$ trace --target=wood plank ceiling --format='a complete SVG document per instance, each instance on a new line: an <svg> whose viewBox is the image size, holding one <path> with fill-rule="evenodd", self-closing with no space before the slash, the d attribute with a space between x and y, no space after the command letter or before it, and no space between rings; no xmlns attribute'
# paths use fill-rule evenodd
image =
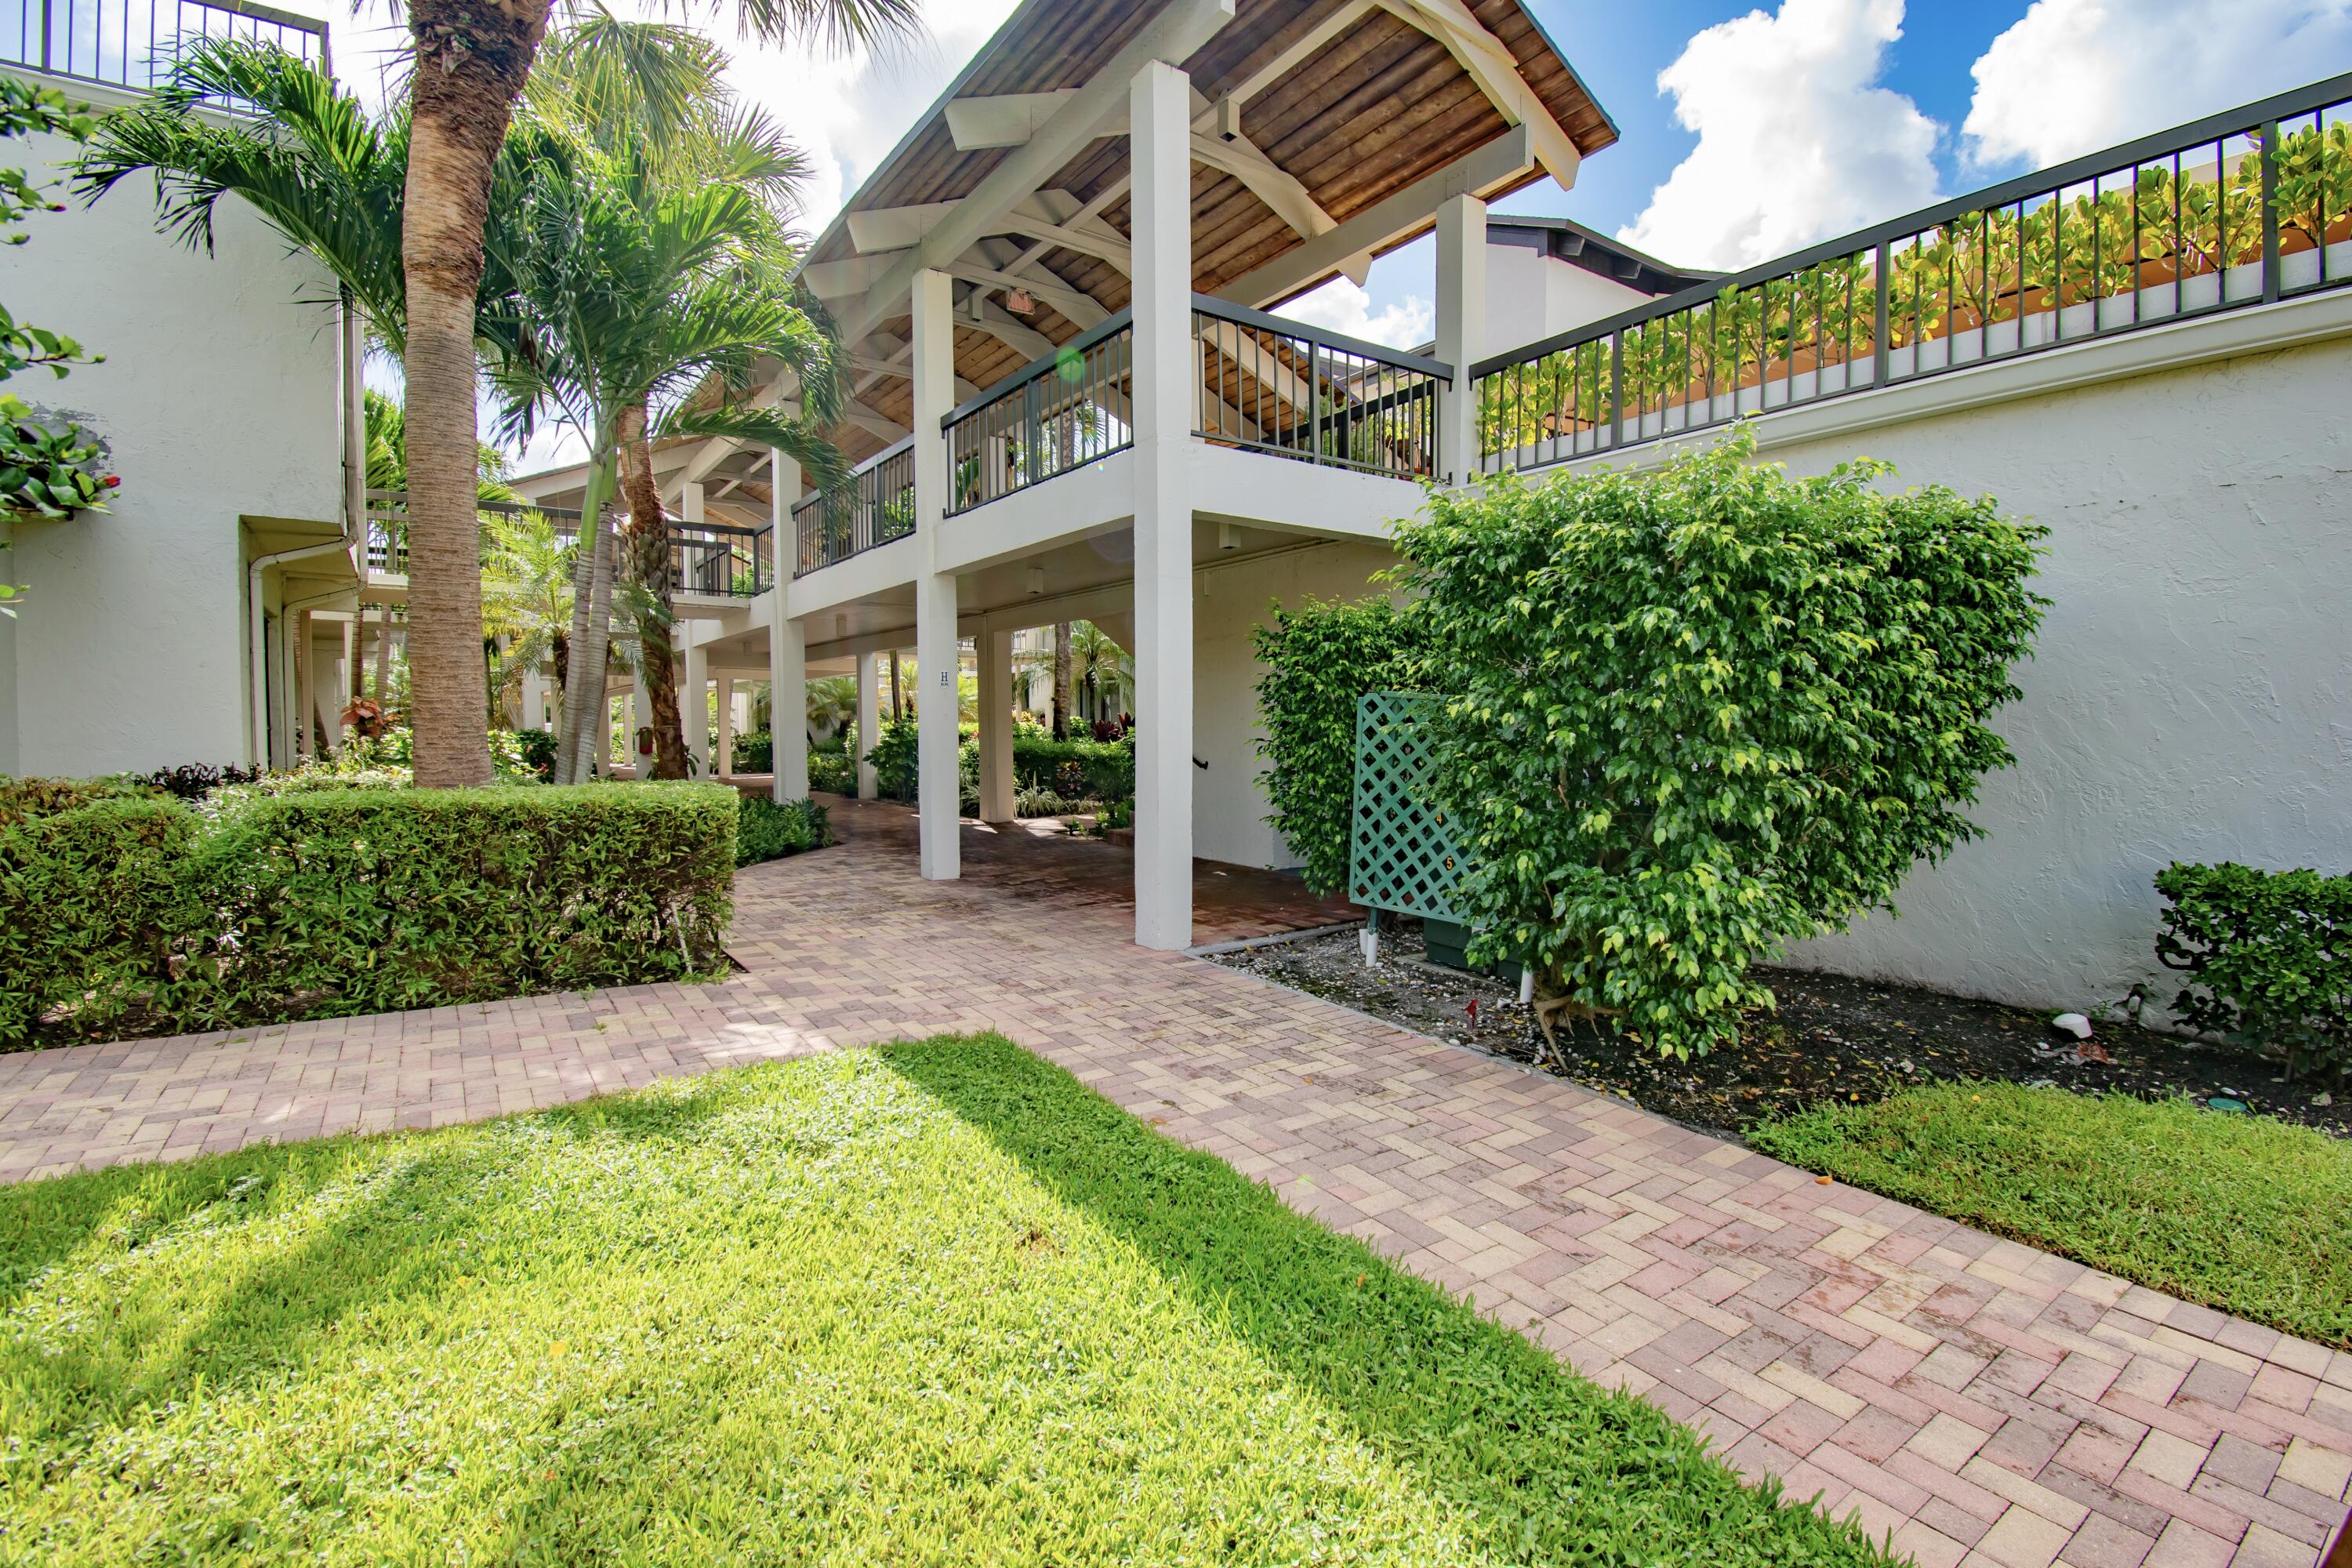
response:
<svg viewBox="0 0 2352 1568"><path fill-rule="evenodd" d="M1202 101L1255 84L1240 112L1243 133L1339 224L1507 132L1508 122L1445 42L1381 5L1356 0L1238 0L1235 18L1184 64ZM1016 13L957 92L959 99L1045 92L1084 85L1163 8L1134 0L1038 0ZM812 264L856 258L848 216L961 199L1008 155L1008 148L960 149L937 108L854 196L811 252ZM1191 174L1195 291L1212 293L1301 244L1303 236L1236 176L1195 158ZM1519 77L1583 156L1612 144L1616 130L1518 0L1463 0L1464 6L1517 60ZM1110 313L1129 303L1127 272L1104 258L1057 247L1042 250L1023 272L1036 284L1034 310L1013 321L1059 344L1082 330L1048 296L1076 291ZM1129 234L1127 138L1122 133L1089 141L1042 188L1067 192L1121 237ZM959 320L955 360L960 380L982 388L1026 364L1032 355ZM852 376L860 404L902 427L911 420L911 382L867 368ZM888 359L912 334L904 313L881 321L854 351L870 362ZM962 262L1001 269L1042 242L1013 237L983 238ZM855 461L887 447L887 435L847 423L833 434ZM750 452L720 463L709 478L743 497L756 481ZM1256 82L1283 54L1321 32L1329 35L1272 81ZM1532 171L1506 188L1517 189L1543 176ZM1001 311L1003 289L987 289Z"/></svg>

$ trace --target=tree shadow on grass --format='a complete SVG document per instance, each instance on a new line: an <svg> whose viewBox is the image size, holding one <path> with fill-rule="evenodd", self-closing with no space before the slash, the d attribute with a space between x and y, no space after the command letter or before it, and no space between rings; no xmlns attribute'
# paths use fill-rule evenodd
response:
<svg viewBox="0 0 2352 1568"><path fill-rule="evenodd" d="M1890 1562L1855 1529L1780 1501L1775 1482L1750 1488L1654 1406L1578 1379L1539 1347L1383 1260L1366 1246L1307 1219L1218 1159L1164 1139L1058 1068L994 1036L888 1045L877 1053L887 1065L1017 1160L1036 1181L1124 1239L1196 1303L1391 1460L1412 1468L1476 1526L1476 1536L1498 1562L1855 1564Z"/></svg>

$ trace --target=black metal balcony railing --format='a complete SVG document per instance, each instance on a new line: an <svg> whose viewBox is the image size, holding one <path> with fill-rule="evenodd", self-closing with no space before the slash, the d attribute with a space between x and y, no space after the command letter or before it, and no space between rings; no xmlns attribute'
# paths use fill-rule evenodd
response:
<svg viewBox="0 0 2352 1568"><path fill-rule="evenodd" d="M1471 366L1483 472L1528 468L1722 425L1735 418L1894 385L2074 343L2343 286L2352 272L2352 78L2347 75L1994 186L1789 256Z"/></svg>
<svg viewBox="0 0 2352 1568"><path fill-rule="evenodd" d="M1347 337L1198 294L1193 299L1192 329L1199 366L1195 434L1213 443L1398 477L1424 477L1433 471L1438 386L1454 381L1453 368L1439 361Z"/></svg>
<svg viewBox="0 0 2352 1568"><path fill-rule="evenodd" d="M1132 446L1133 336L1130 313L1123 310L957 407L943 421L950 478L946 512L953 516L1108 457Z"/></svg>
<svg viewBox="0 0 2352 1568"><path fill-rule="evenodd" d="M326 23L245 0L16 0L13 12L0 0L0 62L106 86L152 91L166 83L183 41L194 37L236 38L272 43L310 62L326 63Z"/></svg>
<svg viewBox="0 0 2352 1568"><path fill-rule="evenodd" d="M799 577L914 531L915 491L911 436L864 462L853 473L850 483L836 494L814 493L793 505L796 546L794 575Z"/></svg>
<svg viewBox="0 0 2352 1568"><path fill-rule="evenodd" d="M667 526L671 593L736 598L752 598L772 584L772 526L757 528L672 521ZM405 491L369 490L366 571L378 576L406 574ZM538 515L550 521L559 540L572 542L579 536L581 510L530 503L478 502L478 512L487 516Z"/></svg>

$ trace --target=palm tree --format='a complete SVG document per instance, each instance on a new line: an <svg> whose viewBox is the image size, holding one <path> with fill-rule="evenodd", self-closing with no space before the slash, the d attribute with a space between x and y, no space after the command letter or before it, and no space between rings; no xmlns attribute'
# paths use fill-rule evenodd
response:
<svg viewBox="0 0 2352 1568"><path fill-rule="evenodd" d="M1052 731L1055 741L1067 740L1069 709L1072 688L1072 663L1069 647L1073 623L1062 620L1053 627L1054 644L1052 675Z"/></svg>
<svg viewBox="0 0 2352 1568"><path fill-rule="evenodd" d="M764 114L739 109L722 83L726 58L709 40L687 29L615 20L605 16L551 40L530 81L529 114L620 164L649 172L656 189L689 189L714 184L739 185L760 198L760 205L738 215L737 255L755 267L781 266L790 248L782 214L810 171L805 160ZM668 525L652 472L652 386L619 408L614 434L621 489L629 515L622 535L632 617L638 632L655 745L654 777L687 777L688 754L670 637L675 619ZM797 447L820 446L813 428L793 422L787 441ZM818 466L828 472L841 465L832 459Z"/></svg>
<svg viewBox="0 0 2352 1568"><path fill-rule="evenodd" d="M834 676L816 679L806 683L805 718L812 731L821 730L829 734L837 733L856 721L858 713L859 695L855 676Z"/></svg>
<svg viewBox="0 0 2352 1568"><path fill-rule="evenodd" d="M469 731L481 708L478 665L469 651L480 620L467 468L476 437L475 374L476 299L490 259L485 243L502 145L549 23L551 0L480 6L462 0L412 0L408 12L416 58L410 77L411 147L401 220L408 333L406 369L413 434L411 489L411 613L416 781L421 784L488 784L492 776L487 744ZM834 48L913 32L917 0L739 0L735 12L745 33L767 39L813 38Z"/></svg>
<svg viewBox="0 0 2352 1568"><path fill-rule="evenodd" d="M801 375L809 425L766 416L805 444L835 406L833 347L784 286L782 266L770 247L773 226L758 196L746 185L724 183L673 187L640 147L617 156L588 149L567 166L551 166L524 195L516 227L513 306L521 352L492 378L506 402L505 426L522 435L543 412L555 412L588 437L590 465L583 503L583 538L593 542L575 589L572 655L578 671L567 693L567 748L557 756L560 782L583 775L591 759L587 717L602 696L613 570L605 515L619 447L636 439L648 407L672 405L707 380L725 393L742 389L763 357ZM649 668L668 647L665 629L642 640ZM641 628L660 616L639 604ZM415 455L412 403L412 486Z"/></svg>
<svg viewBox="0 0 2352 1568"><path fill-rule="evenodd" d="M505 645L499 666L500 696L518 690L530 671L548 665L557 689L559 715L562 714L570 670L570 638L578 535L563 533L541 510L527 510L520 512L485 514L488 544L483 566L484 633ZM637 667L637 638L625 628L612 636L608 657L626 669Z"/></svg>
<svg viewBox="0 0 2352 1568"><path fill-rule="evenodd" d="M1134 680L1133 658L1090 621L1071 622L1070 656L1074 681L1096 698L1096 716L1100 717L1106 705L1113 713L1124 711Z"/></svg>

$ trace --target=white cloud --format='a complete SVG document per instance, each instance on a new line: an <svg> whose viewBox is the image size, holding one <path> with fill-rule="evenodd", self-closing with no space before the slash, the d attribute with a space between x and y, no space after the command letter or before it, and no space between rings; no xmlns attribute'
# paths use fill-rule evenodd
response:
<svg viewBox="0 0 2352 1568"><path fill-rule="evenodd" d="M1904 0L1784 0L1775 14L1758 10L1698 32L1658 79L1660 91L1674 97L1677 121L1698 134L1698 144L1653 193L1647 207L1618 237L1672 263L1734 269L1923 205L1939 193L1932 155L1942 127L1903 95L1875 85L1887 47L1901 36Z"/></svg>
<svg viewBox="0 0 2352 1568"><path fill-rule="evenodd" d="M1375 310L1371 293L1341 276L1279 307L1282 315L1345 335L1392 347L1410 350L1430 342L1433 331L1434 308L1431 300L1409 292Z"/></svg>
<svg viewBox="0 0 2352 1568"><path fill-rule="evenodd" d="M2022 17L1998 37L1970 68L1977 84L1963 128L1970 161L1980 167L2022 161L2037 165L2052 163L2352 68L2352 0L2036 0Z"/></svg>

